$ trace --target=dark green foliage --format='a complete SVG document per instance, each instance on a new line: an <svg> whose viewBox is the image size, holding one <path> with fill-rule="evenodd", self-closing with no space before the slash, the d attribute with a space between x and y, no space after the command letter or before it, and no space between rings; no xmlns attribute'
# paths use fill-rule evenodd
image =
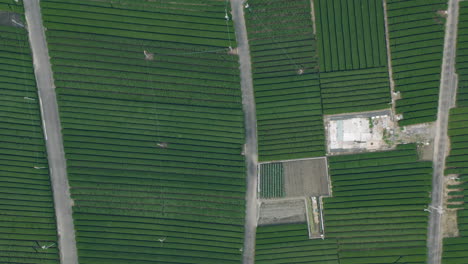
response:
<svg viewBox="0 0 468 264"><path fill-rule="evenodd" d="M314 1L317 27L317 38L319 46L320 62L320 72L329 72L370 68L383 67L387 66L385 37L384 18L382 1L378 0L320 0Z"/></svg>
<svg viewBox="0 0 468 264"><path fill-rule="evenodd" d="M259 160L266 161L312 157L324 155L325 150L318 70L318 64L310 10L310 0L283 0L279 1L255 0L249 2L249 8L245 11L252 61L253 80L256 104L259 152Z"/></svg>
<svg viewBox="0 0 468 264"><path fill-rule="evenodd" d="M338 264L337 245L336 240L332 239L320 240L322 239L309 240L307 228L307 224L303 223L299 224L276 225L270 226L261 226L257 228L256 255L256 264L292 264L296 263L331 264Z"/></svg>
<svg viewBox="0 0 468 264"><path fill-rule="evenodd" d="M457 50L457 65L456 63L458 77L457 108L451 109L449 124L449 133L451 145L450 154L446 161L446 174L457 174L459 178L460 183L449 187L461 191L452 191L448 194L452 197L447 205L448 207L457 209L459 237L444 239L443 260L443 264L448 264L463 263L468 257L468 220L468 76L468 12L468 2L460 2L460 7Z"/></svg>
<svg viewBox="0 0 468 264"><path fill-rule="evenodd" d="M441 67L443 54L445 18L436 12L447 9L447 1L441 0L415 0L411 1L387 0L388 22L393 72L393 77L395 81L395 89L401 92L402 99L397 100L396 111L403 114L403 119L398 122L401 126L436 121Z"/></svg>
<svg viewBox="0 0 468 264"><path fill-rule="evenodd" d="M456 68L458 76L457 106L468 107L468 6L467 2L460 2L460 10L458 28L458 34L457 55Z"/></svg>
<svg viewBox="0 0 468 264"><path fill-rule="evenodd" d="M285 193L284 184L284 172L282 163L269 163L265 164L260 164L260 177L259 181L260 187L260 192L259 194L261 198L275 198L284 197Z"/></svg>
<svg viewBox="0 0 468 264"><path fill-rule="evenodd" d="M45 146L43 135L39 104L27 34L24 29L0 26L0 156L0 263L59 264L59 257L57 246L44 250L36 247L57 243L56 225ZM16 8L16 4L12 1L0 1L0 9L3 3L7 3Z"/></svg>
<svg viewBox="0 0 468 264"><path fill-rule="evenodd" d="M375 68L360 70L353 70L325 73L320 73L320 80L321 94L324 114L338 114L352 112L370 111L388 108L391 100L390 93L388 71L386 67Z"/></svg>
<svg viewBox="0 0 468 264"><path fill-rule="evenodd" d="M244 141L243 117L237 56L229 54L229 46L235 49L235 37L231 21L226 21L224 15L229 13L229 3L224 1L195 1L191 0L161 1L87 1L42 0L42 5L57 89L72 196L75 203L74 212L80 263L146 263L240 263L242 252L245 205L245 161L241 154ZM153 56L146 58L144 52Z"/></svg>
<svg viewBox="0 0 468 264"><path fill-rule="evenodd" d="M426 258L426 237L428 215L423 210L430 201L429 196L432 172L431 163L427 162L419 162L415 145L401 145L394 151L330 157L329 161L333 192L333 197L324 199L324 213L326 238L338 241L338 245L340 263L389 263L389 260L403 256L402 260L412 263L424 263Z"/></svg>

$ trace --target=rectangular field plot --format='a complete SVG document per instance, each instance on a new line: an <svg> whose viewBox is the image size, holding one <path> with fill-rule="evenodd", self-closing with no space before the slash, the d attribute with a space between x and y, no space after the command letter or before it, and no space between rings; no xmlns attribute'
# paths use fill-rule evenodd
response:
<svg viewBox="0 0 468 264"><path fill-rule="evenodd" d="M443 263L452 264L458 263L468 258L468 252L466 249L468 245L468 161L468 107L463 106L451 109L448 134L449 134L451 146L450 153L446 160L446 169L445 174L449 177L454 175L458 177L459 185L453 186L449 186L449 188L456 188L462 190L454 193L460 198L456 198L457 204L447 204L448 209L458 209L456 213L459 233L459 237L444 239ZM468 2L461 2L461 7L468 10ZM458 95L465 91L459 90Z"/></svg>
<svg viewBox="0 0 468 264"><path fill-rule="evenodd" d="M59 264L59 253L57 247L57 233L53 197L50 180L44 137L41 120L39 102L27 32L24 28L16 28L9 26L0 26L0 263ZM8 0L9 5L22 14L22 5ZM5 7L6 1L0 1L0 9Z"/></svg>
<svg viewBox="0 0 468 264"><path fill-rule="evenodd" d="M380 67L386 67L387 61L383 8L382 0L314 0L317 31L317 36L320 58L320 72L328 72L369 68Z"/></svg>
<svg viewBox="0 0 468 264"><path fill-rule="evenodd" d="M284 197L285 193L284 186L284 172L282 163L267 163L260 165L260 181L259 179L260 187L260 198L275 198Z"/></svg>
<svg viewBox="0 0 468 264"><path fill-rule="evenodd" d="M292 197L321 196L330 196L330 191L327 162L325 158L315 158L311 159L292 160L277 162L260 164L259 176L260 176L259 185L259 197L265 199L269 198Z"/></svg>
<svg viewBox="0 0 468 264"><path fill-rule="evenodd" d="M287 197L319 196L329 196L330 192L328 172L327 162L326 158L315 158L317 159L312 159L283 162L285 178L285 191Z"/></svg>
<svg viewBox="0 0 468 264"><path fill-rule="evenodd" d="M399 121L399 125L408 125L436 121L441 68L443 55L445 19L440 11L447 10L447 0L415 0L411 1L387 0L387 13L393 72L393 78L395 82L395 90L401 92L401 98L396 103L396 111L403 114L403 119Z"/></svg>
<svg viewBox="0 0 468 264"><path fill-rule="evenodd" d="M302 264L306 263L311 264L338 264L338 245L336 239L317 239L311 240L308 235L307 224L302 223L291 224L264 226L258 226L257 231L256 250L255 263L260 264Z"/></svg>
<svg viewBox="0 0 468 264"><path fill-rule="evenodd" d="M241 151L245 141L238 58L229 48L236 49L235 37L231 21L224 18L231 13L229 2L219 1L173 0L169 1L103 0L41 0L56 87L71 189L80 263L107 264L143 264L170 263L237 264L241 262L244 231L245 203L245 161Z"/></svg>
<svg viewBox="0 0 468 264"><path fill-rule="evenodd" d="M426 263L427 256L426 239L427 241L428 213L423 210L430 202L429 193L431 189L432 175L432 162L418 161L416 145L411 144L398 146L397 150L353 155L333 156L329 158L330 166L330 172L333 188L333 197L323 199L326 237L336 239L340 246L339 258L341 263L379 263L384 264L401 256L402 263Z"/></svg>
<svg viewBox="0 0 468 264"><path fill-rule="evenodd" d="M464 1L459 3L460 5L460 10L458 26L458 39L457 48L456 55L457 53L456 65L458 77L457 105L458 106L468 107L468 2Z"/></svg>
<svg viewBox="0 0 468 264"><path fill-rule="evenodd" d="M325 151L323 123L315 40L311 16L310 0L281 0L277 1L263 0L249 0L245 14L252 60L252 69L257 117L259 161L268 161L303 158L323 156Z"/></svg>
<svg viewBox="0 0 468 264"><path fill-rule="evenodd" d="M284 199L262 200L259 208L260 214L258 222L258 225L270 225L292 223L302 223L307 222L305 203L304 198L299 198L297 199Z"/></svg>
<svg viewBox="0 0 468 264"><path fill-rule="evenodd" d="M456 64L458 76L457 108L451 109L449 122L450 154L446 160L446 169L445 174L458 175L459 185L450 187L460 188L460 192L455 192L458 197L456 204L447 204L448 209L456 209L459 237L443 239L443 264L456 264L464 262L468 257L468 154L468 1L461 1L460 6L457 51L457 59Z"/></svg>
<svg viewBox="0 0 468 264"><path fill-rule="evenodd" d="M354 112L370 111L388 108L391 101L390 94L389 77L387 67L380 67L378 68L372 68L361 70L353 70L324 73L320 73L320 80L321 94L324 114L338 114Z"/></svg>

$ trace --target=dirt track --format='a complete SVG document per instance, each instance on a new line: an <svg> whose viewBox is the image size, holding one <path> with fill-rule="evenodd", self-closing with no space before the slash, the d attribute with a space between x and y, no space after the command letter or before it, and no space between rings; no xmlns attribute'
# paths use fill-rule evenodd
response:
<svg viewBox="0 0 468 264"><path fill-rule="evenodd" d="M35 74L39 97L43 122L50 173L53 193L58 235L58 244L60 255L60 260L62 264L77 264L78 260L75 236L74 224L72 216L72 201L70 197L63 143L54 83L52 71L49 59L48 49L43 26L39 1L35 0L24 0L25 14L28 26L29 39L32 51Z"/></svg>
<svg viewBox="0 0 468 264"><path fill-rule="evenodd" d="M234 23L235 30L238 47L238 52L240 64L240 71L242 95L242 100L245 120L246 140L245 157L247 165L247 180L246 203L245 232L243 254L243 264L254 264L256 232L258 211L257 204L257 176L258 152L256 122L256 111L253 86L250 53L244 14L243 0L231 0L232 16Z"/></svg>

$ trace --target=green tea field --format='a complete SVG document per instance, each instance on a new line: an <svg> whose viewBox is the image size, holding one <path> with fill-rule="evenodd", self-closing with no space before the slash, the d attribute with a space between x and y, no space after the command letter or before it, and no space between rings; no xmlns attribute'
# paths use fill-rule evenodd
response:
<svg viewBox="0 0 468 264"><path fill-rule="evenodd" d="M428 213L424 211L430 201L429 196L431 188L432 166L431 162L419 162L415 144L399 145L396 150L392 151L330 157L330 171L333 188L333 197L324 199L325 228L326 238L338 240L339 259L341 264L372 263L393 263L401 256L400 261L406 263L425 263L427 253L426 248Z"/></svg>
<svg viewBox="0 0 468 264"><path fill-rule="evenodd" d="M314 1L315 9L315 21L317 28L317 41L319 48L320 89L324 114L337 114L385 109L390 107L390 89L387 62L387 56L385 40L385 32L383 6L380 0L331 0Z"/></svg>
<svg viewBox="0 0 468 264"><path fill-rule="evenodd" d="M73 1L45 0L41 1L57 89L72 198L75 202L74 215L80 263L136 263L239 263L243 244L245 189L245 161L241 154L244 141L244 134L238 63L238 57L230 54L230 49L236 45L231 21L225 18L229 4L224 1L208 1L194 5L199 1L181 0L169 2L124 1Z"/></svg>
<svg viewBox="0 0 468 264"><path fill-rule="evenodd" d="M402 98L397 101L396 107L397 113L403 113L403 118L399 123L403 125L408 125L436 121L441 68L443 52L445 18L436 12L447 9L447 1L441 0L417 0L411 1L387 0L387 10L391 55L395 85L395 90L400 91Z"/></svg>
<svg viewBox="0 0 468 264"><path fill-rule="evenodd" d="M383 10L382 1L378 0L319 0L314 1L316 10L317 38L319 44L320 64L320 72L330 72L371 68L386 66L387 62L386 53Z"/></svg>
<svg viewBox="0 0 468 264"><path fill-rule="evenodd" d="M53 200L50 180L38 98L31 53L29 46L27 31L23 28L0 25L0 179L0 263L45 264L59 264L59 257L57 246L57 234ZM0 4L1 10L18 12L22 17L23 13L22 4L7 5L10 1L2 0Z"/></svg>
<svg viewBox="0 0 468 264"><path fill-rule="evenodd" d="M252 70L256 104L259 153L259 160L265 161L323 156L325 151L324 134L317 59L315 38L313 34L310 5L310 0L284 0L271 2L264 0L251 0L245 14L252 60Z"/></svg>
<svg viewBox="0 0 468 264"><path fill-rule="evenodd" d="M443 258L443 264L452 264L462 262L468 258L468 251L466 250L468 246L468 147L468 100L467 96L468 88L468 44L468 2L460 2L460 14L458 32L457 65L457 71L459 75L459 79L457 97L457 108L451 109L448 134L449 134L451 145L450 155L446 160L446 175L456 175L459 179L457 185L453 184L450 188L457 189L450 192L447 207L451 207L458 208L457 213L458 218L457 220L459 236L457 237L444 239Z"/></svg>

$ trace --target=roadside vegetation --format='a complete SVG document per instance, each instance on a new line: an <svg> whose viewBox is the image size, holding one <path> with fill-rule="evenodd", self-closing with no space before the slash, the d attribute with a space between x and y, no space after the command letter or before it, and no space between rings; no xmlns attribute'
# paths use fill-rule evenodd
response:
<svg viewBox="0 0 468 264"><path fill-rule="evenodd" d="M387 65L384 21L382 1L378 0L315 0L315 9L317 29L317 39L319 44L320 64L320 72L331 72L381 67Z"/></svg>

